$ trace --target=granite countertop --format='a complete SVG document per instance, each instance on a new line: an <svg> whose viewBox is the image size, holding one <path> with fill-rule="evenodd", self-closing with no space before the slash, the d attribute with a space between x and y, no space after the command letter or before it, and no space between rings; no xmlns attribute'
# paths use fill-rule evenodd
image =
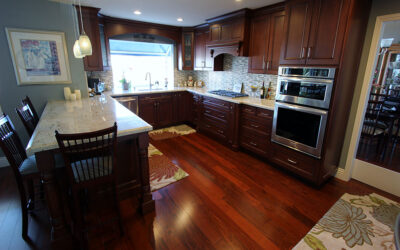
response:
<svg viewBox="0 0 400 250"><path fill-rule="evenodd" d="M261 108L272 110L274 110L275 100L270 100L262 99L254 97L247 97L233 98L221 96L209 93L210 89L205 88L187 87L171 87L166 89L160 88L155 89L151 90L138 91L134 89L126 90L118 89L114 89L105 93L113 97L119 97L135 95L153 94L160 93L168 93L173 92L188 91L192 93L211 97L239 104L244 104Z"/></svg>
<svg viewBox="0 0 400 250"><path fill-rule="evenodd" d="M26 149L28 155L41 151L59 148L55 138L55 129L62 133L78 133L94 131L110 127L117 121L118 127L118 137L128 135L151 131L154 128L108 95L102 95L91 98L85 98L74 102L68 101L51 101L47 103L39 122L30 140Z"/></svg>

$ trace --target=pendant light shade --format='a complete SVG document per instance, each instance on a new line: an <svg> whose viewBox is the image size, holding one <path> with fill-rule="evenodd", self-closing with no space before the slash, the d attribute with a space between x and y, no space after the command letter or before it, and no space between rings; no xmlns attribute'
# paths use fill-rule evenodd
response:
<svg viewBox="0 0 400 250"><path fill-rule="evenodd" d="M76 40L73 47L73 51L75 58L82 58L85 56L83 55L82 55L79 45L79 40Z"/></svg>
<svg viewBox="0 0 400 250"><path fill-rule="evenodd" d="M88 36L83 32L79 37L79 45L80 51L83 56L88 56L92 55L92 47L91 42Z"/></svg>

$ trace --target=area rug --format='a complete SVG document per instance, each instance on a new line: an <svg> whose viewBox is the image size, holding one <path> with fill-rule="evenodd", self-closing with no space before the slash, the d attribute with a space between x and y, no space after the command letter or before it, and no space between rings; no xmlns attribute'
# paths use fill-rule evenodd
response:
<svg viewBox="0 0 400 250"><path fill-rule="evenodd" d="M374 193L363 196L352 195L345 193L311 230L293 249L319 249L317 250L329 249L396 249L394 239L394 229L396 217L400 212L400 204Z"/></svg>
<svg viewBox="0 0 400 250"><path fill-rule="evenodd" d="M155 147L151 143L148 148L149 166L149 171L151 191L157 190L170 184L178 181L188 176L186 172L179 167L174 164L160 151Z"/></svg>
<svg viewBox="0 0 400 250"><path fill-rule="evenodd" d="M196 132L196 130L195 130L190 127L186 125L180 125L178 126L174 126L157 130L156 130L149 132L149 135L151 139L156 140L161 140L168 139L180 136L185 135L191 134Z"/></svg>

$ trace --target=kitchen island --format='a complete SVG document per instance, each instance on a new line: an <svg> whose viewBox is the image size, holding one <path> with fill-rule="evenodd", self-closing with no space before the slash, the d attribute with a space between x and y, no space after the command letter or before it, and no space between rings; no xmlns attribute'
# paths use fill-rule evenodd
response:
<svg viewBox="0 0 400 250"><path fill-rule="evenodd" d="M117 156L118 161L117 182L117 191L121 200L137 195L142 213L154 211L155 205L150 191L148 157L148 148L149 142L148 131L152 131L152 126L110 97L105 95L74 101L52 101L47 104L38 124L30 140L26 149L28 155L35 154L38 167L40 171L52 228L51 234L52 248L57 249L68 248L72 243L71 233L69 229L70 217L65 199L67 190L64 169L55 169L54 156L59 150L55 135L56 130L62 133L81 133L99 130L110 127L116 122L118 126L117 139L118 143Z"/></svg>

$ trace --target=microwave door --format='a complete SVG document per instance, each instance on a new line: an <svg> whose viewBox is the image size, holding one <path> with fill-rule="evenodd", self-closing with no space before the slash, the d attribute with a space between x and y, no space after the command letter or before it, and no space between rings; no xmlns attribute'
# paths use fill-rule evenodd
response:
<svg viewBox="0 0 400 250"><path fill-rule="evenodd" d="M271 137L272 141L318 158L320 158L327 119L328 111L294 105L276 102L275 108L272 133Z"/></svg>

